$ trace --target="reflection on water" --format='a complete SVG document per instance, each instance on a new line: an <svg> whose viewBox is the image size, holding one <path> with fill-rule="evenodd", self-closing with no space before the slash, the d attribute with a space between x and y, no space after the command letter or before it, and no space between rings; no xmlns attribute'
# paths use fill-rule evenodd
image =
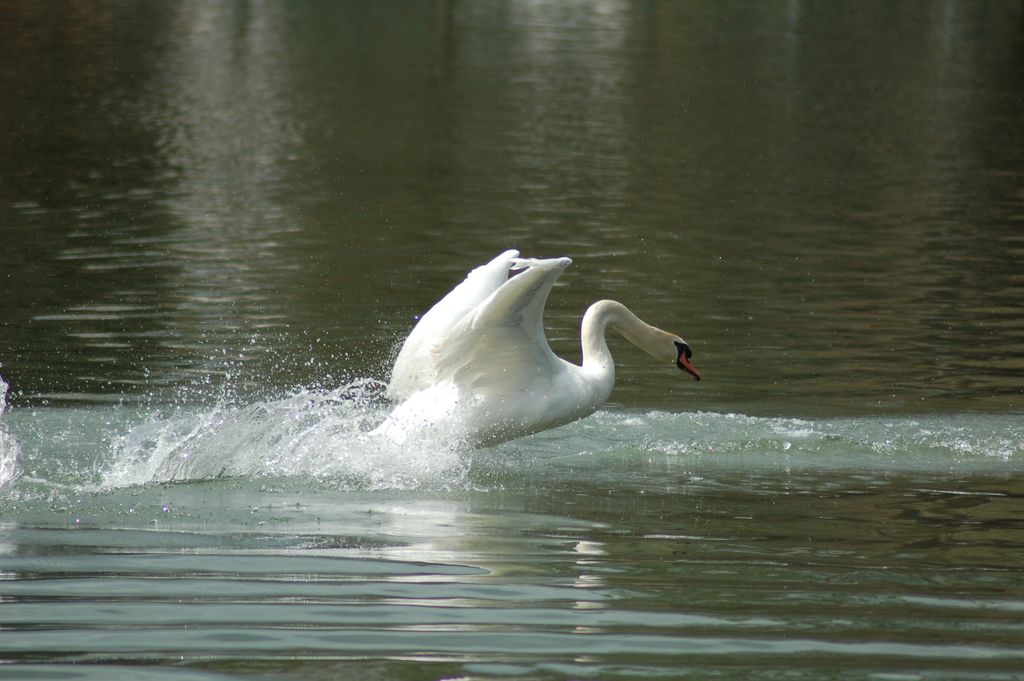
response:
<svg viewBox="0 0 1024 681"><path fill-rule="evenodd" d="M383 373L394 344L422 311L470 267L509 245L542 255L569 254L576 262L553 295L549 317L553 344L562 355L576 357L578 316L597 297L621 298L642 316L689 338L709 379L697 389L622 347L616 401L628 405L792 414L970 410L1019 411L1024 379L1024 295L1022 58L1024 33L1019 2L834 7L796 1L784 3L430 3L408 7L319 3L93 3L56 14L29 2L0 9L3 100L0 117L18 123L0 143L0 236L7 251L0 304L0 359L15 402L45 399L199 398L224 392L256 394Z"/></svg>
<svg viewBox="0 0 1024 681"><path fill-rule="evenodd" d="M71 663L80 678L111 678L100 662L148 669L158 679L183 668L255 679L281 673L292 679L379 674L384 678L634 678L677 675L687 670L732 680L769 676L782 667L792 679L887 677L1013 679L1022 660L1021 522L1016 515L1022 486L1009 477L956 478L802 473L784 478L747 472L665 479L625 494L622 461L601 480L552 480L542 472L512 480L499 492L469 492L443 501L422 493L344 495L310 480L279 480L268 488L243 480L127 490L99 496L85 495L55 513L79 517L78 527L32 526L31 518L55 517L54 510L22 507L19 522L0 523L1 655L14 673L52 675Z"/></svg>
<svg viewBox="0 0 1024 681"><path fill-rule="evenodd" d="M168 257L182 265L171 287L173 330L163 344L169 352L191 358L182 370L199 378L232 371L232 362L242 363L268 349L263 336L286 324L286 314L267 302L276 296L278 272L294 265L277 257L277 251L295 230L294 217L277 199L287 191L282 179L296 143L295 122L286 110L294 98L287 84L287 55L281 52L283 19L274 5L265 5L251 15L243 5L192 3L179 8L171 27L177 38L168 48L156 78L165 85L153 93L152 112L160 158L167 174L167 191L163 207L175 228L167 240Z"/></svg>

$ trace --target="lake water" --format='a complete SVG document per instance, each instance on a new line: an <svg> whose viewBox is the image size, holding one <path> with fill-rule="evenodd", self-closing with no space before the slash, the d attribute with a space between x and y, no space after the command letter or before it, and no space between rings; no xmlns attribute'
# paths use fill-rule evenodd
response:
<svg viewBox="0 0 1024 681"><path fill-rule="evenodd" d="M467 2L404 3L134 2L8 3L0 11L0 405L0 677L15 679L1024 679L1024 7L1017 1L975 3ZM589 302L609 296L687 339L705 380L697 384L613 339L619 378L610 404L587 420L488 449L468 450L433 441L382 449L363 435L389 412L377 389L414 320L472 267L512 246L529 255L573 257L548 303L548 336L556 353L577 359L579 318Z"/></svg>

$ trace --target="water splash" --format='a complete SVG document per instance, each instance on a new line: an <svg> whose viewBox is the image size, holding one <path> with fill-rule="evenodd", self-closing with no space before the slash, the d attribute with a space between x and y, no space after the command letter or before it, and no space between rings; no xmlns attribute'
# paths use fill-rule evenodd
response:
<svg viewBox="0 0 1024 681"><path fill-rule="evenodd" d="M300 389L284 397L247 403L225 399L215 404L107 405L7 409L0 418L0 493L5 499L51 505L52 499L171 483L191 483L225 479L259 485L284 479L336 491L476 489L493 486L535 485L558 477L568 484L605 479L616 486L633 479L677 480L732 471L795 472L801 470L877 471L923 471L962 474L1024 471L1024 423L1017 415L981 414L819 419L771 418L719 413L603 410L581 421L484 450L467 449L457 438L416 437L400 445L372 433L391 410L377 382L362 378L338 389Z"/></svg>
<svg viewBox="0 0 1024 681"><path fill-rule="evenodd" d="M187 408L154 415L113 438L110 463L101 474L101 488L113 488L156 482L200 481L229 477L311 476L362 489L398 489L431 485L458 484L468 467L460 449L442 442L420 441L398 446L368 432L385 417L389 406L380 399L380 384L364 378L332 391L301 390L285 398L246 405L220 403L213 407Z"/></svg>
<svg viewBox="0 0 1024 681"><path fill-rule="evenodd" d="M2 417L6 407L6 397L9 386L0 375L0 490L4 489L15 476L18 458L18 445L14 437L7 432Z"/></svg>
<svg viewBox="0 0 1024 681"><path fill-rule="evenodd" d="M1024 423L1017 417L1006 415L955 414L908 417L845 418L823 419L765 418L733 414L699 413L676 415L660 412L652 412L642 416L650 433L643 446L645 450L689 459L698 465L761 466L837 469L875 469L967 471L982 468L1018 468L1024 465ZM679 437L683 431L690 433L688 437Z"/></svg>

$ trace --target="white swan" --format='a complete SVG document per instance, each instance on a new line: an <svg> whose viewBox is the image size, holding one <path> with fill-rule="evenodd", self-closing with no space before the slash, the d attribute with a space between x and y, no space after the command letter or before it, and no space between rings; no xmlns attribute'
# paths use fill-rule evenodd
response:
<svg viewBox="0 0 1024 681"><path fill-rule="evenodd" d="M595 412L609 398L614 382L614 364L604 336L609 326L659 361L674 364L700 381L700 375L691 363L691 349L681 338L644 323L620 303L606 299L592 304L583 316L581 334L583 361L580 367L554 355L544 336L543 313L547 297L558 276L572 262L569 258L521 259L517 250L508 250L476 269L423 316L403 344L393 368L386 395L401 403L376 431L400 443L419 436L454 438L472 444L492 444L564 424Z"/></svg>

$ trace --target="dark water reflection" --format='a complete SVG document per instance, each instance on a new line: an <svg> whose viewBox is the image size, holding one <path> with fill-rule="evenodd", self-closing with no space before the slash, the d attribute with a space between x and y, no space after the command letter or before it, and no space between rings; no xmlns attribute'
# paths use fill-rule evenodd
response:
<svg viewBox="0 0 1024 681"><path fill-rule="evenodd" d="M532 253L572 255L577 261L553 296L548 322L557 351L575 357L577 319L598 296L620 298L645 318L686 335L708 380L696 388L623 347L617 401L632 406L793 414L968 410L1019 411L1024 387L1024 82L1024 16L1020 3L835 5L794 3L257 3L88 3L57 12L34 2L0 8L0 116L9 132L0 137L0 361L14 400L208 397L226 389L251 394L384 372L391 347L418 314L471 265L512 244Z"/></svg>

